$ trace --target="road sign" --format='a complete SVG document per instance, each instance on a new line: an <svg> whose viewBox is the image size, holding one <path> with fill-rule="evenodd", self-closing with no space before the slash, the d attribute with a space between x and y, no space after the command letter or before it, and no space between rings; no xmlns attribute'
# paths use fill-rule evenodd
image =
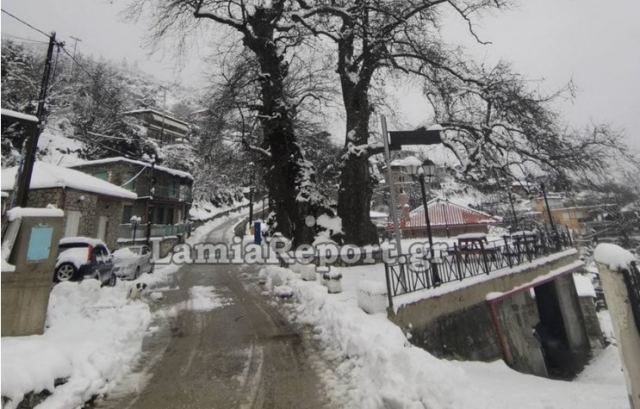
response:
<svg viewBox="0 0 640 409"><path fill-rule="evenodd" d="M437 129L427 129L422 127L412 131L389 131L390 141L390 150L399 150L404 145L427 145L438 144L442 142L441 135L441 130Z"/></svg>

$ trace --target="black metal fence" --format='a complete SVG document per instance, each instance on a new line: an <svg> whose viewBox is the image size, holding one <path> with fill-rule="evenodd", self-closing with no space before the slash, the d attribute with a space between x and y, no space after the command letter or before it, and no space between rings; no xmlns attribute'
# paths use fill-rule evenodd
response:
<svg viewBox="0 0 640 409"><path fill-rule="evenodd" d="M541 231L534 233L524 233L505 236L499 240L488 241L482 238L461 240L451 248L445 243L434 243L434 255L432 259L428 248L423 249L423 253L404 255L394 262L385 262L385 271L390 307L392 303L392 297L438 286L444 284L493 272L505 268L510 268L550 254L562 251L573 246L571 235L567 229L560 229L557 233Z"/></svg>

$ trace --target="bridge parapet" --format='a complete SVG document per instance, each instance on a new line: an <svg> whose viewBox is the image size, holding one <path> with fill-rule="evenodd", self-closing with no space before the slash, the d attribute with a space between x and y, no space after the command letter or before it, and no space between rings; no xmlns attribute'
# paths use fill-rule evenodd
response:
<svg viewBox="0 0 640 409"><path fill-rule="evenodd" d="M531 264L539 265L553 259L569 250L575 252L570 233L566 230L553 233L536 232L520 232L499 240L488 241L484 235L469 235L465 237L460 236L457 244L451 248L445 243L442 247L434 243L433 250L417 248L418 252L402 256L393 262L385 262L385 272L388 294L389 308L394 309L394 298L416 292L422 293L418 299L426 295L423 290L435 288L442 286L455 287L473 285L469 280L478 281L476 277L510 274L529 268Z"/></svg>
<svg viewBox="0 0 640 409"><path fill-rule="evenodd" d="M542 376L573 377L588 360L592 350L602 347L601 331L598 327L593 332L585 323L595 312L595 308L585 309L578 296L572 274L584 267L576 249L570 248L537 258L513 267L473 276L441 286L394 296L394 307L389 309L389 318L411 336L411 342L440 357L459 359L492 361L501 358L514 369Z"/></svg>

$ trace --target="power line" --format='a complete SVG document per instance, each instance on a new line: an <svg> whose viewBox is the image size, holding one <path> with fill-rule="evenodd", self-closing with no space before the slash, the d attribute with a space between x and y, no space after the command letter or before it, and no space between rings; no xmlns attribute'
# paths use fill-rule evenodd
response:
<svg viewBox="0 0 640 409"><path fill-rule="evenodd" d="M9 12L4 9L1 9L2 13L4 13L11 17L17 21L34 30L40 33L46 37L49 38L50 36L51 35L42 30L34 26L22 19Z"/></svg>
<svg viewBox="0 0 640 409"><path fill-rule="evenodd" d="M37 40L28 38L22 37L7 33L1 33L2 37L8 37L10 38L28 42L31 42L44 44L48 44L48 42L46 41Z"/></svg>

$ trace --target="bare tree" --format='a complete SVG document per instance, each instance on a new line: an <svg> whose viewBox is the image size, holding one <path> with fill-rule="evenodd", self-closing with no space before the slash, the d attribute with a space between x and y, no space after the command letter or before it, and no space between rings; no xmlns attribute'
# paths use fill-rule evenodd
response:
<svg viewBox="0 0 640 409"><path fill-rule="evenodd" d="M205 20L233 29L239 36L243 45L250 53L258 68L259 99L251 108L256 111L262 134L262 140L258 146L250 146L251 150L259 154L259 161L266 169L265 181L268 187L276 215L276 230L300 243L312 242L314 231L305 224L305 217L329 211L322 196L315 189L313 166L305 158L296 138L293 114L297 103L286 92L286 80L290 73L291 57L290 50L300 45L304 38L289 17L291 2L286 0L261 1L223 0L151 0L157 19L154 26L156 37L171 32L187 33L197 20Z"/></svg>
<svg viewBox="0 0 640 409"><path fill-rule="evenodd" d="M482 67L473 67L464 75L475 80L470 81L441 69L432 69L426 76L424 91L435 112L435 119L444 129L443 143L459 160L458 175L461 179L477 182L496 172L505 177L516 179L531 173L544 173L556 183L565 183L587 172L603 172L614 155L628 157L620 134L603 125L594 126L582 132L577 132L561 126L561 119L551 106L556 99L572 93L571 85L551 95L543 95L530 87L531 83L511 70L508 64L500 63L489 69Z"/></svg>
<svg viewBox="0 0 640 409"><path fill-rule="evenodd" d="M339 76L346 115L346 131L338 206L338 214L342 219L346 241L361 245L378 242L377 234L369 215L372 192L369 157L382 151L379 145L369 143L371 115L374 109L371 99L372 84L377 74L393 71L423 77L427 69L434 67L455 73L459 62L451 57L453 53L443 47L438 35L438 27L441 21L439 12L446 8L451 9L468 22L471 34L478 40L469 17L481 10L503 7L504 0L424 0L402 1L380 0L297 0L304 11L292 17L316 35L330 40L337 45L337 72Z"/></svg>

